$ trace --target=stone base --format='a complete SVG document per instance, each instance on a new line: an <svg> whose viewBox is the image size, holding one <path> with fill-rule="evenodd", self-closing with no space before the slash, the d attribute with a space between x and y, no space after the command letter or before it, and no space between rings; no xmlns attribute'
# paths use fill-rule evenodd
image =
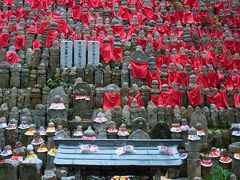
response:
<svg viewBox="0 0 240 180"><path fill-rule="evenodd" d="M193 179L195 177L201 177L201 160L199 159L194 159L188 158L187 161L187 167L188 177L189 179Z"/></svg>
<svg viewBox="0 0 240 180"><path fill-rule="evenodd" d="M94 122L90 119L83 119L82 121L78 121L74 120L68 121L68 126L71 131L72 132L77 129L77 127L78 125L82 125L83 130L87 129L89 125L90 126L94 127L93 126Z"/></svg>

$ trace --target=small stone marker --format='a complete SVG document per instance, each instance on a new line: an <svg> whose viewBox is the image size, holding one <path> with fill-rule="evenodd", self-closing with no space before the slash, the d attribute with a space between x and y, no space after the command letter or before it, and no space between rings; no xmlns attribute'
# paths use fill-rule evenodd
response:
<svg viewBox="0 0 240 180"><path fill-rule="evenodd" d="M85 68L86 66L86 41L84 40L75 40L74 43L74 67L77 68L81 66L81 67Z"/></svg>
<svg viewBox="0 0 240 180"><path fill-rule="evenodd" d="M61 54L60 58L61 68L64 68L66 65L68 68L72 68L72 56L73 42L71 41L61 41Z"/></svg>

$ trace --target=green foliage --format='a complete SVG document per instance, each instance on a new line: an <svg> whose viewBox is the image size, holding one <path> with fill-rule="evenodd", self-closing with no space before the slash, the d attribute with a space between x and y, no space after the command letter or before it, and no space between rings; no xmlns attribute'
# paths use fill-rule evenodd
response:
<svg viewBox="0 0 240 180"><path fill-rule="evenodd" d="M232 173L230 170L226 170L224 169L220 166L216 166L213 170L212 169L211 176L205 180L229 180Z"/></svg>
<svg viewBox="0 0 240 180"><path fill-rule="evenodd" d="M57 87L64 86L62 87L66 88L70 87L70 84L66 82L63 78L57 78L53 79L49 79L47 82L48 87L51 89L53 89Z"/></svg>
<svg viewBox="0 0 240 180"><path fill-rule="evenodd" d="M30 70L34 70L38 71L38 67L40 66L34 65L28 65L28 67Z"/></svg>
<svg viewBox="0 0 240 180"><path fill-rule="evenodd" d="M121 121L122 123L126 123L126 118L123 116L121 116Z"/></svg>

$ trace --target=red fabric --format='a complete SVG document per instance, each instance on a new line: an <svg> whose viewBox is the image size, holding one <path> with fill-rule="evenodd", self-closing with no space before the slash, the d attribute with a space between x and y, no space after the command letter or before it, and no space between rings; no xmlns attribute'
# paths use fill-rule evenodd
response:
<svg viewBox="0 0 240 180"><path fill-rule="evenodd" d="M69 2L66 0L57 0L57 4L61 6L62 5L67 4Z"/></svg>
<svg viewBox="0 0 240 180"><path fill-rule="evenodd" d="M123 61L123 48L115 48L113 45L112 48L112 55L113 61L117 62L122 61Z"/></svg>
<svg viewBox="0 0 240 180"><path fill-rule="evenodd" d="M122 20L129 20L130 16L129 10L131 10L129 8L122 6L121 5L119 11L118 16L121 17Z"/></svg>
<svg viewBox="0 0 240 180"><path fill-rule="evenodd" d="M15 41L15 46L17 50L23 50L25 47L25 35L24 35L20 37L18 36L16 36Z"/></svg>
<svg viewBox="0 0 240 180"><path fill-rule="evenodd" d="M217 75L214 70L212 73L212 71L208 71L208 83L210 88L213 88L217 86L219 82L219 80Z"/></svg>
<svg viewBox="0 0 240 180"><path fill-rule="evenodd" d="M193 107L195 107L201 104L202 104L201 94L200 93L200 89L198 85L194 90L190 91L187 91L187 94L190 102Z"/></svg>
<svg viewBox="0 0 240 180"><path fill-rule="evenodd" d="M15 32L17 32L17 26L13 26L9 25L9 31L10 33Z"/></svg>
<svg viewBox="0 0 240 180"><path fill-rule="evenodd" d="M238 74L236 77L232 75L231 78L232 78L233 86L236 87L240 88L240 78Z"/></svg>
<svg viewBox="0 0 240 180"><path fill-rule="evenodd" d="M223 9L225 13L225 10L224 3L222 0L217 6L215 3L216 14L219 15L220 14L220 10Z"/></svg>
<svg viewBox="0 0 240 180"><path fill-rule="evenodd" d="M236 52L235 47L235 42L233 41L224 40L224 47L225 49L229 49L231 53L231 54L235 54L235 50Z"/></svg>
<svg viewBox="0 0 240 180"><path fill-rule="evenodd" d="M227 91L222 91L220 90L217 94L216 96L211 95L207 95L207 97L210 105L211 104L215 104L217 109L221 108L219 107L229 108L229 103L228 98L226 92Z"/></svg>
<svg viewBox="0 0 240 180"><path fill-rule="evenodd" d="M10 66L11 65L15 63L19 63L19 59L17 54L15 51L11 53L10 54L6 53L6 61L9 62Z"/></svg>
<svg viewBox="0 0 240 180"><path fill-rule="evenodd" d="M139 92L134 98L130 96L129 97L129 101L128 106L129 104L129 109L131 109L131 106L133 99L136 99L138 104L138 108L141 109L139 108L144 107L144 104L142 100L141 93Z"/></svg>
<svg viewBox="0 0 240 180"><path fill-rule="evenodd" d="M181 107L181 104L182 92L178 91L174 89L170 89L169 93L161 92L159 96L160 97L151 96L151 99L153 103L157 106L162 105L163 107L167 107L168 105L172 107L175 107L176 105L180 107Z"/></svg>
<svg viewBox="0 0 240 180"><path fill-rule="evenodd" d="M114 109L114 106L118 106L121 107L121 98L120 93L116 94L104 93L104 98L103 109L107 110L111 110Z"/></svg>
<svg viewBox="0 0 240 180"><path fill-rule="evenodd" d="M8 7L10 7L15 4L14 1L15 0L3 0L3 3Z"/></svg>
<svg viewBox="0 0 240 180"><path fill-rule="evenodd" d="M8 34L1 34L0 37L0 46L3 47L8 47L9 37L11 36Z"/></svg>
<svg viewBox="0 0 240 180"><path fill-rule="evenodd" d="M58 32L55 30L49 30L47 34L47 38L46 47L48 48L52 47L53 40L54 42L57 38Z"/></svg>
<svg viewBox="0 0 240 180"><path fill-rule="evenodd" d="M225 88L228 89L234 89L233 80L232 82L232 77L231 76L227 79L225 79Z"/></svg>
<svg viewBox="0 0 240 180"><path fill-rule="evenodd" d="M174 89L170 89L170 93L169 91L170 97L170 101L168 105L172 106L170 107L175 107L177 105L178 107L182 107L181 106L182 92L179 91Z"/></svg>
<svg viewBox="0 0 240 180"><path fill-rule="evenodd" d="M46 30L50 28L51 21L43 20L40 25L38 32L40 34L44 34Z"/></svg>
<svg viewBox="0 0 240 180"><path fill-rule="evenodd" d="M209 81L208 80L208 76L204 75L206 74L200 73L199 77L197 79L198 84L203 86L204 89L209 88L210 88Z"/></svg>
<svg viewBox="0 0 240 180"><path fill-rule="evenodd" d="M127 39L127 41L131 40L132 34L137 34L140 29L134 24L131 24L130 27L126 41Z"/></svg>
<svg viewBox="0 0 240 180"><path fill-rule="evenodd" d="M159 105L159 97L153 96L151 96L151 101L152 101L154 105L158 107Z"/></svg>
<svg viewBox="0 0 240 180"><path fill-rule="evenodd" d="M193 13L185 13L185 19L187 23L191 24L195 22L194 15Z"/></svg>
<svg viewBox="0 0 240 180"><path fill-rule="evenodd" d="M38 34L38 30L36 26L33 27L35 28L29 29L28 29L27 33L30 34Z"/></svg>
<svg viewBox="0 0 240 180"><path fill-rule="evenodd" d="M89 26L90 22L91 16L90 12L86 12L88 13L85 15L82 14L81 16L81 20L82 20L84 26Z"/></svg>
<svg viewBox="0 0 240 180"><path fill-rule="evenodd" d="M226 108L227 110L229 107L229 103L227 95L226 90L222 91L221 89L218 93L219 95L218 94L219 98L219 106L222 107Z"/></svg>
<svg viewBox="0 0 240 180"><path fill-rule="evenodd" d="M240 106L240 92L238 95L234 95L234 103L235 107Z"/></svg>
<svg viewBox="0 0 240 180"><path fill-rule="evenodd" d="M152 20L153 18L154 12L152 7L145 6L142 6L141 10L142 8L142 13L147 19Z"/></svg>
<svg viewBox="0 0 240 180"><path fill-rule="evenodd" d="M59 19L58 22L58 33L61 34L68 34L71 30L66 20L62 19Z"/></svg>
<svg viewBox="0 0 240 180"><path fill-rule="evenodd" d="M109 43L107 44L102 46L101 51L101 55L104 60L104 61L107 65L113 58L113 55L111 45L111 43Z"/></svg>
<svg viewBox="0 0 240 180"><path fill-rule="evenodd" d="M146 79L147 77L148 70L149 68L149 64L148 62L144 63L138 63L132 60L130 60L131 68L132 66L133 76L135 78L139 78Z"/></svg>
<svg viewBox="0 0 240 180"><path fill-rule="evenodd" d="M41 48L43 46L42 43L40 43L37 39L33 41L33 52L34 54L34 50L37 48Z"/></svg>
<svg viewBox="0 0 240 180"><path fill-rule="evenodd" d="M111 27L113 30L113 35L118 34L119 34L121 39L125 39L126 35L126 34L124 26L111 26Z"/></svg>
<svg viewBox="0 0 240 180"><path fill-rule="evenodd" d="M146 47L148 42L146 37L143 39L138 38L138 46L139 44L142 48L142 50L145 50Z"/></svg>
<svg viewBox="0 0 240 180"><path fill-rule="evenodd" d="M152 82L153 80L157 80L159 84L159 86L161 86L160 82L161 83L160 79L159 72L151 73L149 70L148 75L148 86L151 87L152 87Z"/></svg>
<svg viewBox="0 0 240 180"><path fill-rule="evenodd" d="M187 86L188 84L188 77L186 73L175 72L177 73L175 73L176 75L174 81L178 86L184 85Z"/></svg>
<svg viewBox="0 0 240 180"><path fill-rule="evenodd" d="M98 8L102 7L102 1L100 0L88 0L88 7L89 9L94 8Z"/></svg>
<svg viewBox="0 0 240 180"><path fill-rule="evenodd" d="M191 7L195 7L198 12L199 6L198 1L196 0L185 0L183 4L184 5L189 5L191 10L193 8Z"/></svg>
<svg viewBox="0 0 240 180"><path fill-rule="evenodd" d="M73 6L72 11L72 15L73 19L78 20L82 19L81 18L82 10L81 6L77 5L78 6Z"/></svg>

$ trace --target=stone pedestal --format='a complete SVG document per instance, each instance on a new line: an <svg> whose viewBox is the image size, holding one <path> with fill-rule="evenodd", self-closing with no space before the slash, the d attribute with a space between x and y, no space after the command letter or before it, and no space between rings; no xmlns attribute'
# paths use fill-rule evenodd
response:
<svg viewBox="0 0 240 180"><path fill-rule="evenodd" d="M29 87L29 76L30 72L27 65L25 64L21 70L21 88L25 88Z"/></svg>
<svg viewBox="0 0 240 180"><path fill-rule="evenodd" d="M78 125L82 125L83 130L84 129L86 129L90 126L93 126L93 121L90 119L82 119L82 121L78 121L74 119L70 121L68 121L68 126L71 131L75 130L75 128L76 130Z"/></svg>
<svg viewBox="0 0 240 180"><path fill-rule="evenodd" d="M18 141L22 143L23 145L27 147L28 143L27 145L27 135L26 137L25 132L27 132L27 130L19 129L18 132L19 136L18 134Z"/></svg>
<svg viewBox="0 0 240 180"><path fill-rule="evenodd" d="M5 147L5 129L0 129L0 147Z"/></svg>
<svg viewBox="0 0 240 180"><path fill-rule="evenodd" d="M195 177L201 177L201 166L200 153L202 145L197 141L189 141L185 144L185 148L188 153L187 166L188 177L189 179L193 179Z"/></svg>
<svg viewBox="0 0 240 180"><path fill-rule="evenodd" d="M0 163L0 179L3 180L17 180L18 178L18 167L19 163L13 160L7 160L4 162Z"/></svg>
<svg viewBox="0 0 240 180"><path fill-rule="evenodd" d="M9 146L14 147L16 144L18 137L18 129L14 129L16 130L7 130L6 133L6 145L11 145Z"/></svg>
<svg viewBox="0 0 240 180"><path fill-rule="evenodd" d="M19 165L19 175L20 179L29 180L39 180L41 179L41 175L40 170L42 165L42 161L39 159L34 159L34 161L31 159L31 161L30 158L29 158L25 160Z"/></svg>
<svg viewBox="0 0 240 180"><path fill-rule="evenodd" d="M201 169L201 173L203 178L207 178L211 175L212 167L203 167L202 165Z"/></svg>
<svg viewBox="0 0 240 180"><path fill-rule="evenodd" d="M45 168L46 170L47 156L47 152L37 152L36 150L38 158L41 160L42 160L42 167L41 171L44 172Z"/></svg>
<svg viewBox="0 0 240 180"><path fill-rule="evenodd" d="M109 140L110 139L117 139L117 132L108 132L107 136Z"/></svg>
<svg viewBox="0 0 240 180"><path fill-rule="evenodd" d="M54 161L55 156L51 156L47 154L47 160L46 169L54 169L55 168Z"/></svg>
<svg viewBox="0 0 240 180"><path fill-rule="evenodd" d="M234 157L234 153L240 153L240 142L236 142L231 144L230 144L228 149L230 153L232 160L232 171L237 177L237 179L240 179L240 160L235 158Z"/></svg>
<svg viewBox="0 0 240 180"><path fill-rule="evenodd" d="M10 81L9 77L10 79L9 70L9 64L7 63L1 63L0 66L0 77L1 75L0 82L0 87L3 88L8 88L9 86L9 79Z"/></svg>
<svg viewBox="0 0 240 180"><path fill-rule="evenodd" d="M10 87L13 87L20 88L21 82L20 84L21 80L20 76L21 68L21 64L15 63L17 64L13 64L10 68L11 73L10 82Z"/></svg>

